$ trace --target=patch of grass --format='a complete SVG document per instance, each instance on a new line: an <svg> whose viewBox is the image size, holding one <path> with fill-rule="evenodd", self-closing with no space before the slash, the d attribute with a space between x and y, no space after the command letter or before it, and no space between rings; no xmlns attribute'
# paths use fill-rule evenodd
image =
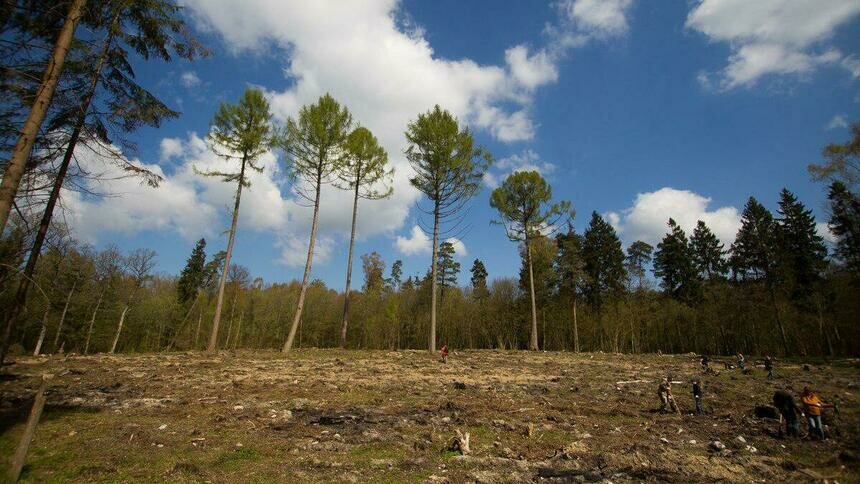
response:
<svg viewBox="0 0 860 484"><path fill-rule="evenodd" d="M241 447L222 454L216 459L215 464L221 466L228 466L236 462L249 461L256 461L260 459L261 455L257 450L247 447Z"/></svg>

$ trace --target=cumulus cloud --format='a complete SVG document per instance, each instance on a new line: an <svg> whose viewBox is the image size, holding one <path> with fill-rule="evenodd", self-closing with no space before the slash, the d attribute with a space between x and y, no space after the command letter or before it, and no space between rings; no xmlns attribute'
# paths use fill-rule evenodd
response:
<svg viewBox="0 0 860 484"><path fill-rule="evenodd" d="M828 130L837 129L843 129L848 127L849 125L847 121L843 115L835 115L829 122L826 127Z"/></svg>
<svg viewBox="0 0 860 484"><path fill-rule="evenodd" d="M430 253L432 249L432 244L430 239L419 226L415 225L412 228L409 236L397 236L395 243L395 248L401 253L405 255L414 255Z"/></svg>
<svg viewBox="0 0 860 484"><path fill-rule="evenodd" d="M519 45L508 49L505 53L505 58L514 79L520 84L528 89L533 89L541 85L557 81L558 77L558 72L554 60L546 50L541 50L531 55L527 46Z"/></svg>
<svg viewBox="0 0 860 484"><path fill-rule="evenodd" d="M715 235L728 247L733 242L740 225L741 215L735 207L710 208L711 199L688 190L681 190L665 187L652 192L639 193L632 206L620 212L610 212L604 215L628 244L639 239L655 246L667 232L667 221L672 217L689 236L699 220L704 221Z"/></svg>
<svg viewBox="0 0 860 484"><path fill-rule="evenodd" d="M529 148L521 152L501 158L494 163L490 170L485 173L483 178L484 182L488 187L493 188L497 187L506 177L512 173L522 171L536 171L545 176L554 172L556 168L554 164L541 160L540 156L534 151Z"/></svg>
<svg viewBox="0 0 860 484"><path fill-rule="evenodd" d="M854 73L852 58L845 57L837 50L823 45L835 30L860 12L860 3L855 0L829 0L822 2L814 2L806 0L699 0L688 14L685 27L705 34L711 41L728 43L732 51L726 67L718 73L710 74L699 73L698 80L705 87L716 87L725 90L743 86L752 86L765 75L809 75L822 65L832 64L841 65Z"/></svg>
<svg viewBox="0 0 860 484"><path fill-rule="evenodd" d="M581 30L601 36L622 35L626 33L628 29L627 15L633 0L568 0L561 3L570 18Z"/></svg>
<svg viewBox="0 0 860 484"><path fill-rule="evenodd" d="M163 162L182 155L184 150L183 149L182 140L179 138L163 138L160 143L160 158Z"/></svg>
<svg viewBox="0 0 860 484"><path fill-rule="evenodd" d="M454 237L449 238L445 241L452 244L454 248L455 255L458 257L466 257L468 254L465 244L459 239Z"/></svg>
<svg viewBox="0 0 860 484"><path fill-rule="evenodd" d="M194 71L184 71L180 76L180 81L183 86L187 88L192 88L200 85L201 81L197 75Z"/></svg>
<svg viewBox="0 0 860 484"><path fill-rule="evenodd" d="M838 240L835 234L831 230L829 224L826 222L816 222L816 231L819 236L823 238L825 242L832 245L836 244Z"/></svg>

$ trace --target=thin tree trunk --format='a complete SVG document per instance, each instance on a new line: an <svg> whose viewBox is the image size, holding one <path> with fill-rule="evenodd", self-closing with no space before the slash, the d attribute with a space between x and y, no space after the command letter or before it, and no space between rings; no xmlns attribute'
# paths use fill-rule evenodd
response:
<svg viewBox="0 0 860 484"><path fill-rule="evenodd" d="M580 351L580 346L578 330L577 311L577 301L574 296L573 303L573 312L574 334L574 351L578 354Z"/></svg>
<svg viewBox="0 0 860 484"><path fill-rule="evenodd" d="M63 310L61 314L53 343L53 350L56 352L63 326L65 317L70 303L71 298L75 289L77 281L74 281L71 289L67 296L67 298Z"/></svg>
<svg viewBox="0 0 860 484"><path fill-rule="evenodd" d="M43 375L41 384L35 396L34 402L23 433L15 454L12 460L7 476L8 482L13 483L18 482L22 470L25 464L28 451L41 416L46 401L45 392L51 375Z"/></svg>
<svg viewBox="0 0 860 484"><path fill-rule="evenodd" d="M434 205L434 222L432 246L431 277L431 313L430 330L428 346L428 351L435 354L436 348L436 313L437 307L436 303L437 285L437 251L439 216L440 209L438 199Z"/></svg>
<svg viewBox="0 0 860 484"><path fill-rule="evenodd" d="M768 283L768 287L772 302L774 310L775 318L778 328L780 332L781 340L785 356L789 355L789 349L788 345L786 332L780 316L779 308L777 303L776 298L775 292L772 285Z"/></svg>
<svg viewBox="0 0 860 484"><path fill-rule="evenodd" d="M530 242L527 236L525 241L527 261L529 270L529 285L531 304L531 314L532 320L530 345L529 349L535 351L539 351L538 342L537 315L533 273L533 269Z"/></svg>
<svg viewBox="0 0 860 484"><path fill-rule="evenodd" d="M241 332L244 312L240 312L240 314L237 329L233 339L233 349L235 350L240 342L241 338Z"/></svg>
<svg viewBox="0 0 860 484"><path fill-rule="evenodd" d="M359 183L356 181L354 196L350 241L348 253L348 262L346 280L346 286L344 296L344 305L341 332L341 341L340 345L343 349L346 346L348 322L348 315L350 299L350 289L352 266L357 214L357 207L359 195ZM356 176L356 180L360 179L360 167L359 169L359 175Z"/></svg>
<svg viewBox="0 0 860 484"><path fill-rule="evenodd" d="M53 52L47 63L39 88L27 117L22 127L9 161L6 165L0 189L0 234L4 230L10 214L16 193L26 169L26 165L33 148L35 141L48 110L63 67L66 56L71 46L77 24L83 15L83 10L86 0L73 0L69 7L68 13L56 40Z"/></svg>
<svg viewBox="0 0 860 484"><path fill-rule="evenodd" d="M113 29L111 28L99 57L97 66L90 84L89 90L81 101L80 110L76 124L69 138L62 162L59 168L50 194L41 218L39 228L33 242L25 269L14 300L8 314L2 342L0 346L0 366L4 362L11 339L12 331L24 306L29 288L52 218L53 212L60 195L61 189L77 143L86 120L86 115L95 93L113 36ZM7 168L7 176L11 167L11 161ZM81 4L81 9L84 2L80 0L74 1ZM114 24L118 19L118 14L113 19ZM2 212L2 200L0 200L0 212ZM4 175L4 186L7 179ZM4 229L0 228L0 234Z"/></svg>
<svg viewBox="0 0 860 484"><path fill-rule="evenodd" d="M198 319L198 324L195 333L194 345L194 349L198 349L197 348L199 344L199 335L201 327L202 322L202 318L203 312L201 308Z"/></svg>
<svg viewBox="0 0 860 484"><path fill-rule="evenodd" d="M282 349L282 353L288 353L292 347L301 318L308 285L308 281L312 265L313 253L318 224L318 216L320 200L322 177L321 170L317 174L314 208L310 238L305 268L303 276L302 284L292 325L286 341Z"/></svg>
<svg viewBox="0 0 860 484"><path fill-rule="evenodd" d="M114 339L109 353L112 354L114 353L117 346L127 313L130 309L130 305L128 302L122 311L120 319L118 323L117 331Z"/></svg>
<svg viewBox="0 0 860 484"><path fill-rule="evenodd" d="M234 292L234 297L231 303L230 316L228 326L228 333L226 338L224 347L229 349L232 334L234 317L235 313L235 308L238 295L238 286L235 293Z"/></svg>
<svg viewBox="0 0 860 484"><path fill-rule="evenodd" d="M213 320L213 324L207 349L207 352L215 352L217 348L218 333L219 329L223 299L226 282L237 226L241 195L244 181L244 175L247 158L247 154L243 154L237 188L231 226L228 239L228 243L223 270L221 275Z"/></svg>
<svg viewBox="0 0 860 484"><path fill-rule="evenodd" d="M91 318L89 322L86 340L85 342L84 355L88 354L88 351L94 324L96 317L98 311L104 294L103 290L99 295L99 297Z"/></svg>
<svg viewBox="0 0 860 484"><path fill-rule="evenodd" d="M176 344L180 335L184 329L186 322L196 306L200 296L199 290L195 296L194 301L176 330L173 336L166 347L166 351L170 351Z"/></svg>
<svg viewBox="0 0 860 484"><path fill-rule="evenodd" d="M33 355L37 356L41 353L41 348L43 344L47 329L47 325L50 309L50 305L48 305L43 315L41 328L40 332L34 351Z"/></svg>

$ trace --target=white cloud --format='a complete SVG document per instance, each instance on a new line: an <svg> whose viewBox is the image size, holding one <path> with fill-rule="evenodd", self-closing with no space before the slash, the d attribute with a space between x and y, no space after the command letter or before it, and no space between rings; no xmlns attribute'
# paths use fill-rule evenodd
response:
<svg viewBox="0 0 860 484"><path fill-rule="evenodd" d="M490 170L484 174L484 182L488 187L493 188L497 187L506 177L512 173L522 171L536 171L545 176L555 171L556 167L554 164L547 162L541 160L539 155L531 149L527 149L522 152L501 158L494 163Z"/></svg>
<svg viewBox="0 0 860 484"><path fill-rule="evenodd" d="M192 88L200 85L201 81L197 75L194 71L186 71L181 74L180 79L181 84L187 88Z"/></svg>
<svg viewBox="0 0 860 484"><path fill-rule="evenodd" d="M418 225L412 227L410 237L398 236L395 241L395 246L398 251L405 255L415 255L429 253L432 251L432 243L430 239Z"/></svg>
<svg viewBox="0 0 860 484"><path fill-rule="evenodd" d="M460 239L453 237L446 239L446 241L452 244L454 248L455 255L458 257L467 257L468 253L464 243Z"/></svg>
<svg viewBox="0 0 860 484"><path fill-rule="evenodd" d="M837 243L837 238L835 234L831 230L827 222L816 222L816 231L819 236L823 238L826 243L833 245Z"/></svg>
<svg viewBox="0 0 860 484"><path fill-rule="evenodd" d="M182 140L178 138L163 138L160 143L160 158L162 161L166 161L183 154L183 149Z"/></svg>
<svg viewBox="0 0 860 484"><path fill-rule="evenodd" d="M523 45L519 45L508 49L505 53L505 58L514 79L520 84L528 89L533 89L545 84L558 81L558 71L555 64L555 61L546 50L541 50L529 56L529 48Z"/></svg>
<svg viewBox="0 0 860 484"><path fill-rule="evenodd" d="M632 4L632 0L565 0L562 4L570 19L582 30L600 36L624 35L628 29L627 13Z"/></svg>
<svg viewBox="0 0 860 484"><path fill-rule="evenodd" d="M852 56L847 56L842 60L841 64L845 69L849 71L854 79L860 78L860 57L854 55L850 55Z"/></svg>
<svg viewBox="0 0 860 484"><path fill-rule="evenodd" d="M843 115L837 114L830 120L826 127L828 130L837 129L843 129L848 127L849 125L847 121Z"/></svg>
<svg viewBox="0 0 860 484"><path fill-rule="evenodd" d="M714 85L726 90L743 86L752 86L762 77L768 75L809 75L822 65L841 63L850 70L851 60L842 56L837 50L821 45L843 24L860 12L860 3L855 0L824 0L820 1L798 0L699 0L689 14L686 21L686 27L701 32L714 42L727 42L732 50L727 66L719 73L714 75L716 82L706 75L699 74L698 79L703 86Z"/></svg>
<svg viewBox="0 0 860 484"><path fill-rule="evenodd" d="M628 244L639 239L655 246L667 232L667 223L669 218L673 218L686 233L690 236L698 221L703 220L715 235L728 247L733 242L740 225L740 214L735 207L722 207L710 210L711 199L687 190L678 190L667 186L656 191L638 194L632 206L618 213L614 212L607 213L606 217Z"/></svg>

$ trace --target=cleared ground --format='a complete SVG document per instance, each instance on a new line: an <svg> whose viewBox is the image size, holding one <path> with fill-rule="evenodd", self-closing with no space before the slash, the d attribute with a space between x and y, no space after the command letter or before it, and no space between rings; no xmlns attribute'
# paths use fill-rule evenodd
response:
<svg viewBox="0 0 860 484"><path fill-rule="evenodd" d="M687 481L795 481L835 477L840 482L860 482L858 392L860 361L843 360L802 368L803 361L777 364L778 379L768 380L760 367L747 376L734 369L703 377L693 355L624 355L477 351L455 352L446 365L424 352L299 350L284 358L280 353L243 351L209 356L199 353L117 356L19 358L0 380L0 469L5 473L42 372L56 374L23 477L24 481L333 481L442 481L519 482L536 480ZM839 402L840 415L831 418L833 438L825 442L778 438L776 421L755 418L753 406L769 402L774 389L787 388L797 392L805 385L814 386L826 400ZM673 388L684 415L657 414L656 381L668 374L680 382ZM707 416L693 416L689 380L700 376L705 381ZM447 449L457 430L471 435L471 455L465 456ZM708 445L718 439L727 449L715 452Z"/></svg>

